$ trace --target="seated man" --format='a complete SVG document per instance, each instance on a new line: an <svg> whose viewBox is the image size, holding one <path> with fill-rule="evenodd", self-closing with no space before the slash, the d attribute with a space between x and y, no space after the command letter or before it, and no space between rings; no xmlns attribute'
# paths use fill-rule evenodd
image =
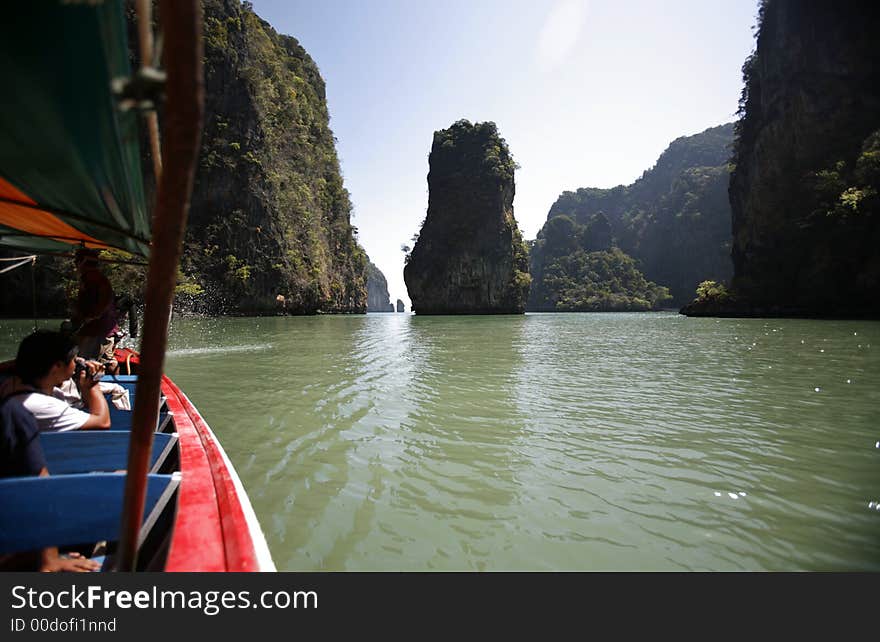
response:
<svg viewBox="0 0 880 642"><path fill-rule="evenodd" d="M76 369L77 346L69 336L58 332L42 330L29 335L21 342L15 362L15 376L5 384L1 396L10 398L7 404L23 407L33 415L40 431L63 431L81 429L110 429L110 410L97 382L93 376L97 364L91 364L87 370L80 372L77 382L86 411L75 408L66 403L64 394L58 387L73 376Z"/></svg>
<svg viewBox="0 0 880 642"><path fill-rule="evenodd" d="M99 268L99 253L94 250L83 248L75 253L75 263L79 277L79 288L71 319L77 337L80 354L87 359L94 359L105 365L110 373L115 373L117 366L114 356L117 326L117 312L113 288L109 281Z"/></svg>
<svg viewBox="0 0 880 642"><path fill-rule="evenodd" d="M37 475L44 476L48 475L45 458L39 439L39 431L35 417L22 406L4 400L0 405L0 478L7 477ZM0 554L0 570L11 570L55 572L63 571L76 572L86 572L99 570L100 566L97 562L81 557L77 552L62 557L55 546L29 553Z"/></svg>
<svg viewBox="0 0 880 642"><path fill-rule="evenodd" d="M117 410L123 410L132 411L129 390L121 385L110 381L106 381L102 379L98 384L102 393ZM62 383L58 388L63 394L64 398L67 403L75 408L84 409L86 406L79 387L76 380L73 378ZM95 362L91 362L96 369L101 366Z"/></svg>

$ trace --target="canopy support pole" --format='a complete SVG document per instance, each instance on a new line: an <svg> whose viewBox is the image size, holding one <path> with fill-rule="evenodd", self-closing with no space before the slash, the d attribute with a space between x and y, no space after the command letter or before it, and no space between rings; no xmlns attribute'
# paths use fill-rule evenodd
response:
<svg viewBox="0 0 880 642"><path fill-rule="evenodd" d="M160 20L167 43L165 58L167 77L163 143L163 157L167 160L158 187L157 205L152 224L153 236L146 290L145 315L126 481L120 540L116 571L132 571L136 569L138 536L143 518L147 474L153 435L157 420L169 320L188 213L200 141L204 111L202 13L200 0L160 0Z"/></svg>
<svg viewBox="0 0 880 642"><path fill-rule="evenodd" d="M36 283L35 272L36 256L32 256L30 261L31 265L31 269L32 301L32 310L33 316L34 332L37 332L37 306Z"/></svg>
<svg viewBox="0 0 880 642"><path fill-rule="evenodd" d="M152 65L153 53L152 20L152 0L137 0L137 10L139 45L142 69ZM154 109L145 113L145 118L147 123L154 173L154 177L157 187L161 179L162 167L162 158L159 135L157 111Z"/></svg>

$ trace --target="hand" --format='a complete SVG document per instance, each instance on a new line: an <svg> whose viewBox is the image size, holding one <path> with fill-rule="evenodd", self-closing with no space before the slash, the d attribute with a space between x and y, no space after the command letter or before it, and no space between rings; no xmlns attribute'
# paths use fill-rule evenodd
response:
<svg viewBox="0 0 880 642"><path fill-rule="evenodd" d="M81 390L89 390L99 383L96 379L100 379L98 375L102 375L104 372L104 366L98 362L89 360L85 362L86 370L81 373L77 383Z"/></svg>
<svg viewBox="0 0 880 642"><path fill-rule="evenodd" d="M86 390L89 388L90 380L87 370L81 370L76 373L76 377L75 382L80 391Z"/></svg>
<svg viewBox="0 0 880 642"><path fill-rule="evenodd" d="M100 564L93 560L82 557L79 553L72 552L64 556L54 556L44 562L40 572L94 572L100 570Z"/></svg>

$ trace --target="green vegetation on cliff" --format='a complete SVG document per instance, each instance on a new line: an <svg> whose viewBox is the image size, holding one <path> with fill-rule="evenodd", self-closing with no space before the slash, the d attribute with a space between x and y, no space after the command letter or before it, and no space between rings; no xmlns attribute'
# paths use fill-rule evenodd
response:
<svg viewBox="0 0 880 642"><path fill-rule="evenodd" d="M528 308L533 311L642 311L660 308L671 299L668 289L648 281L637 268L634 260L612 244L610 224L603 213L592 217L587 225L581 226L565 215L553 217L543 228L543 237L534 244L532 254L540 269L535 278L541 286L533 289Z"/></svg>
<svg viewBox="0 0 880 642"><path fill-rule="evenodd" d="M730 195L733 218L733 257L735 272L732 287L737 303L727 314L831 316L880 316L880 50L877 46L877 34L880 30L880 8L874 3L838 2L827 0L801 3L767 0L760 5L756 51L743 65L744 85L734 151L735 169L731 177Z"/></svg>
<svg viewBox="0 0 880 642"><path fill-rule="evenodd" d="M708 278L722 281L730 279L732 271L730 256L730 211L727 194L729 174L728 161L734 125L727 124L674 140L660 157L655 165L632 184L608 189L586 188L564 192L551 207L548 218L533 246L531 272L534 280L529 305L530 310L547 309L548 302L560 300L561 293L543 279L549 266L579 250L589 251L609 248L613 243L634 260L646 279L667 287L675 304L690 300L697 285ZM651 307L670 302L664 294Z"/></svg>
<svg viewBox="0 0 880 642"><path fill-rule="evenodd" d="M558 260L546 268L544 277L547 290L553 293L555 300L548 301L556 311L645 311L659 308L670 299L667 288L648 282L636 268L634 260L616 247L606 251L587 252L582 249Z"/></svg>
<svg viewBox="0 0 880 642"><path fill-rule="evenodd" d="M249 3L241 4L236 0L204 0L205 28L206 120L182 265L184 276L207 294L195 298L202 310L210 312L259 313L275 311L277 294L284 296L288 313L339 312L364 312L366 308L366 255L357 242L355 230L350 223L352 205L342 179L326 104L324 83L315 64L295 38L278 34L254 13Z"/></svg>
<svg viewBox="0 0 880 642"><path fill-rule="evenodd" d="M426 218L404 269L404 276L414 312L422 314L466 314L523 313L529 289L528 254L513 213L515 163L506 143L492 122L471 124L468 120L460 120L447 129L435 132L429 159L429 200Z"/></svg>

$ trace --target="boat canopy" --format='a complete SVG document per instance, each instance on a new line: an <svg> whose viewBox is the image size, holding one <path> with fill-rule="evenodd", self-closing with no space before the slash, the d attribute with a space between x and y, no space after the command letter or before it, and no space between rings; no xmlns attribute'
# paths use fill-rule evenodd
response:
<svg viewBox="0 0 880 642"><path fill-rule="evenodd" d="M0 107L0 245L30 252L64 252L75 246L118 249L148 257L151 234L142 178L137 111L122 111L112 88L114 80L131 78L124 1L30 0L6 6L0 25L0 65L5 75Z"/></svg>

